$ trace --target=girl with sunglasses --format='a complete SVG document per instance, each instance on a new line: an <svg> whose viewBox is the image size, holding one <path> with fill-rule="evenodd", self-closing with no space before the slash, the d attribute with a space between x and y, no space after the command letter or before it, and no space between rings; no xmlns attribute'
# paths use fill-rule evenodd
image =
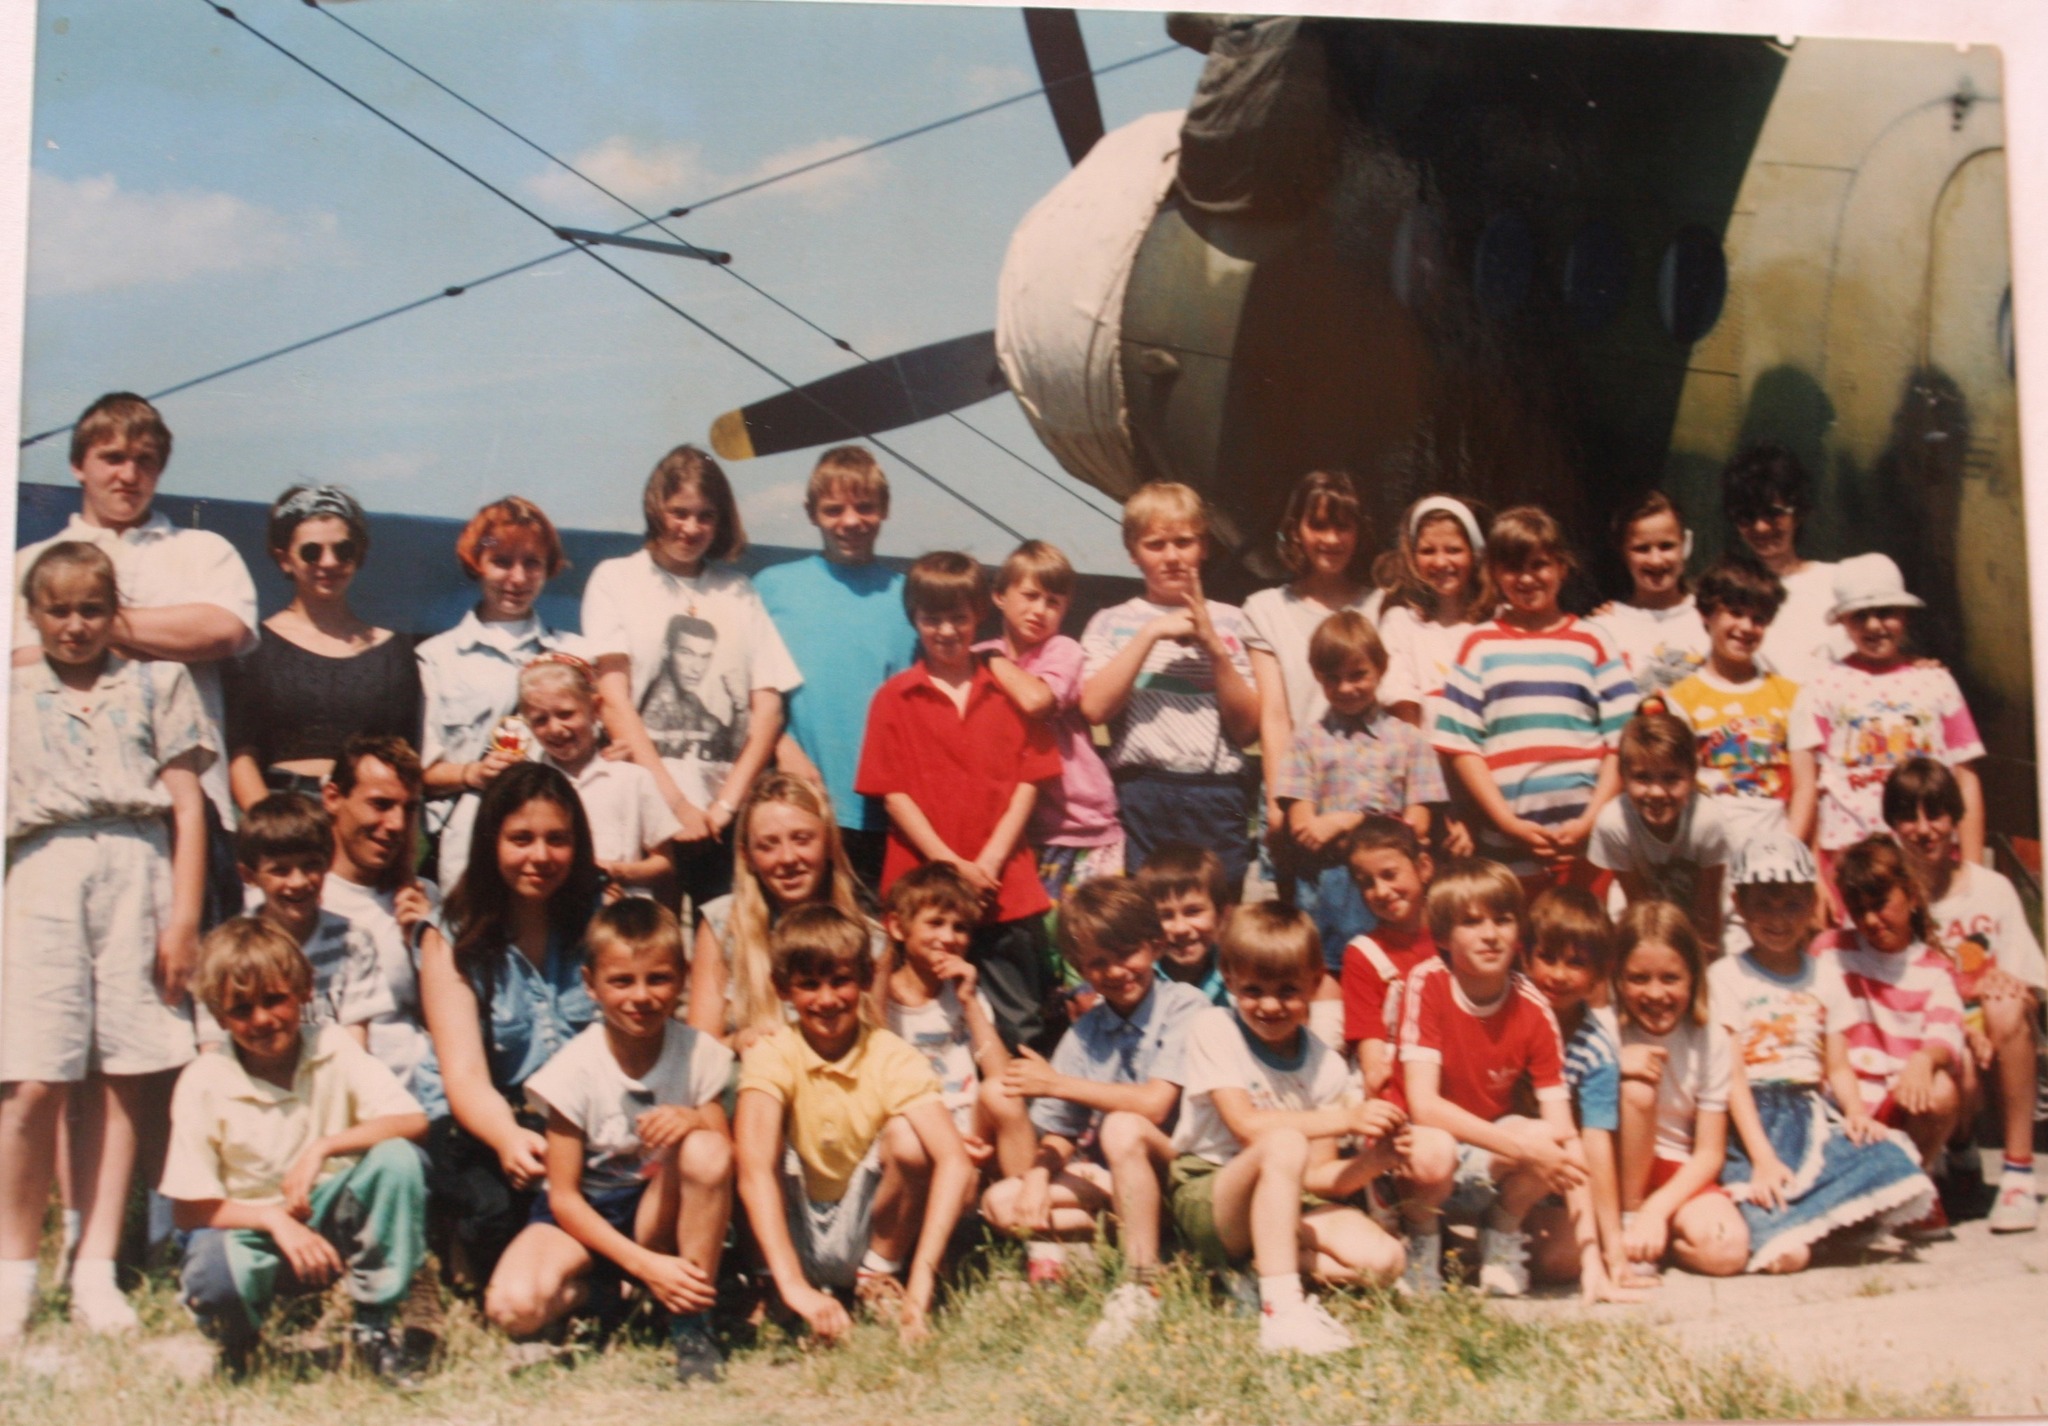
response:
<svg viewBox="0 0 2048 1426"><path fill-rule="evenodd" d="M237 804L245 809L272 791L297 791L316 797L343 744L352 734L391 735L413 741L420 729L421 691L412 638L368 623L351 609L347 595L369 549L365 512L351 495L335 486L292 486L272 505L267 546L294 593L286 607L262 623L257 649L226 670L226 738L230 753L230 784Z"/></svg>

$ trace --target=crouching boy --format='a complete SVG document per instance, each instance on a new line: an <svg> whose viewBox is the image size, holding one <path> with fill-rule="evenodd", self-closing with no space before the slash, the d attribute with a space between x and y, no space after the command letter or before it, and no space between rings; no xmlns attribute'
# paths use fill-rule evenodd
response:
<svg viewBox="0 0 2048 1426"><path fill-rule="evenodd" d="M1523 886L1506 866L1475 859L1451 862L1430 888L1425 909L1431 935L1446 957L1416 966L1404 984L1399 1044L1402 1084L1414 1127L1409 1197L1403 1203L1412 1287L1426 1291L1441 1288L1441 1211L1481 1215L1479 1286L1492 1296L1522 1296L1529 1284L1524 1216L1546 1194L1572 1195L1588 1179L1564 1077L1560 1035L1551 1007L1539 990L1515 970L1524 916ZM1526 1079L1541 1115L1534 1119L1511 1113L1515 1089Z"/></svg>
<svg viewBox="0 0 2048 1426"><path fill-rule="evenodd" d="M1210 1004L1197 988L1156 974L1164 934L1155 901L1137 880L1105 876L1070 889L1063 900L1059 929L1062 953L1100 999L1067 1030L1050 1062L1025 1050L1005 1069L1004 1086L1011 1094L1029 1099L1031 1123L1042 1134L1029 1169L990 1188L983 1214L996 1229L1027 1238L1027 1269L1034 1284L1056 1281L1063 1269L1062 1239L1090 1237L1113 1196L1127 1278L1110 1296L1088 1343L1098 1351L1115 1347L1156 1316L1163 1173L1173 1154L1166 1132L1179 1105L1185 1030Z"/></svg>
<svg viewBox="0 0 2048 1426"><path fill-rule="evenodd" d="M734 1132L739 1191L769 1273L784 1303L828 1343L850 1330L848 1310L829 1289L850 1289L877 1314L892 1309L906 1341L922 1337L942 1254L977 1177L926 1059L896 1034L863 1024L859 1007L875 976L868 929L832 907L819 905L793 909L775 926L770 942L774 986L797 1020L751 1045L742 1058ZM911 1258L907 1290L899 1277L905 1257Z"/></svg>
<svg viewBox="0 0 2048 1426"><path fill-rule="evenodd" d="M232 1041L232 1052L201 1055L182 1072L172 1101L171 1138L160 1190L173 1202L177 1227L193 1231L183 1267L183 1300L221 1347L225 1367L244 1370L272 1298L279 1290L316 1290L343 1276L355 1307L354 1337L359 1357L380 1376L397 1379L406 1371L393 1319L423 1255L425 1191L420 1158L410 1143L426 1134L425 1114L392 1074L338 1026L305 1027L301 1016L312 990L313 970L289 933L265 920L239 916L214 929L204 940L195 990Z"/></svg>

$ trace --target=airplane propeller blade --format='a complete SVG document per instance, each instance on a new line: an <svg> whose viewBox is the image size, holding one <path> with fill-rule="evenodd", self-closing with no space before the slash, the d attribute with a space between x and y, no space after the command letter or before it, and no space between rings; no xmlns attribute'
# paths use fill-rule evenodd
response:
<svg viewBox="0 0 2048 1426"><path fill-rule="evenodd" d="M1099 100L1076 12L1071 9L1025 8L1023 14L1033 54L1057 128L1071 163L1078 164L1105 132Z"/></svg>
<svg viewBox="0 0 2048 1426"><path fill-rule="evenodd" d="M895 354L829 376L719 416L711 426L711 446L722 459L739 460L861 438L942 415L1007 391L998 363L993 331L984 331Z"/></svg>

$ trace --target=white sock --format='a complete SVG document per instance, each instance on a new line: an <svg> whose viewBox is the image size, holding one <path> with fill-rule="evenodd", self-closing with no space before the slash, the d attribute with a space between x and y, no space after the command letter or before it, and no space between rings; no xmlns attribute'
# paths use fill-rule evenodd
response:
<svg viewBox="0 0 2048 1426"><path fill-rule="evenodd" d="M108 1258L86 1259L81 1258L74 1261L71 1276L71 1289L74 1295L121 1295L116 1278L114 1261Z"/></svg>
<svg viewBox="0 0 2048 1426"><path fill-rule="evenodd" d="M1302 1305L1304 1299L1299 1271L1279 1275L1258 1277L1261 1305L1269 1312L1282 1312Z"/></svg>
<svg viewBox="0 0 2048 1426"><path fill-rule="evenodd" d="M902 1263L887 1259L871 1248L865 1254L859 1268L860 1272L894 1277L901 1273Z"/></svg>
<svg viewBox="0 0 2048 1426"><path fill-rule="evenodd" d="M38 1276L38 1260L32 1258L25 1260L0 1260L0 1300L18 1297L25 1298L34 1296Z"/></svg>
<svg viewBox="0 0 2048 1426"><path fill-rule="evenodd" d="M80 1242L82 1234L82 1213L76 1209L63 1209L62 1214L62 1252L67 1255L74 1254Z"/></svg>

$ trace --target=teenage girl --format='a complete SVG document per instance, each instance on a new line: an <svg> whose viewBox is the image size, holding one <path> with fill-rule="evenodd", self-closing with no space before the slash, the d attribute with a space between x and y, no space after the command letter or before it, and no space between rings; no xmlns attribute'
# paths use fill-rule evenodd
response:
<svg viewBox="0 0 2048 1426"><path fill-rule="evenodd" d="M1622 1033L1621 1191L1624 1251L1630 1261L1654 1266L1668 1257L1690 1271L1716 1276L1741 1273L1749 1259L1749 1232L1731 1199L1716 1187L1726 1158L1731 1054L1727 1030L1708 1022L1704 951L1684 912L1668 902L1642 901L1630 906L1620 921L1614 986Z"/></svg>

